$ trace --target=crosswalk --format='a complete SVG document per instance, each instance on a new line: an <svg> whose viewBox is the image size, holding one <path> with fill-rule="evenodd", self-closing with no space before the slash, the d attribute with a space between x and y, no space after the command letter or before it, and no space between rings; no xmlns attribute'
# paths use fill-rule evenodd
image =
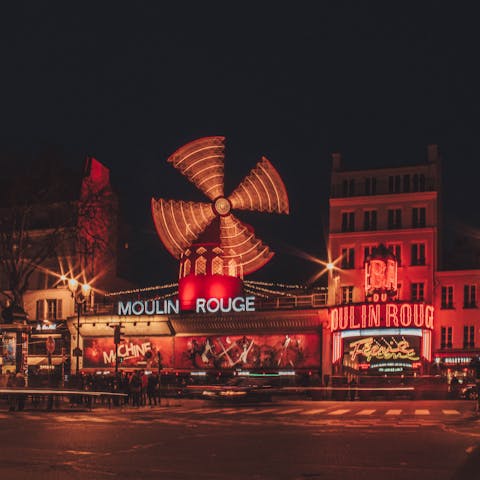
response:
<svg viewBox="0 0 480 480"><path fill-rule="evenodd" d="M189 417L196 420L200 419L204 421L211 421L211 417L237 419L261 419L258 417L281 419L293 418L310 419L329 419L334 421L338 419L383 418L397 419L406 418L426 419L434 417L449 418L458 418L471 412L462 412L456 409L432 408L402 408L393 409L371 408L318 408L278 406L265 407L260 405L258 408L250 407L227 408L227 407L210 408L192 407L160 407L139 409L107 410L99 411L95 409L89 412L8 412L0 413L0 421L14 418L26 421L39 421L46 420L60 423L79 422L86 422L100 424L110 424L116 422L125 422L125 420L139 424L148 424L155 421L164 423L173 419L175 421Z"/></svg>

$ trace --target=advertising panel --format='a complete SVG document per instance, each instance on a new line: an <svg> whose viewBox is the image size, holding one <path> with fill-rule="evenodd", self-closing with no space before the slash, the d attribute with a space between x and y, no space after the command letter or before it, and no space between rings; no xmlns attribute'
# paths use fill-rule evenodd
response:
<svg viewBox="0 0 480 480"><path fill-rule="evenodd" d="M2 364L6 366L16 366L16 357L17 349L16 351L17 341L17 336L15 332L4 332L2 335Z"/></svg>
<svg viewBox="0 0 480 480"><path fill-rule="evenodd" d="M405 372L406 373L420 366L421 352L421 331L416 334L409 335L384 333L379 335L375 334L358 336L348 336L343 339L343 365L368 374L392 374Z"/></svg>
<svg viewBox="0 0 480 480"><path fill-rule="evenodd" d="M319 336L315 334L304 334L282 335L243 335L177 337L175 341L175 367L185 369L232 369L232 368L273 370L293 368L318 368L320 361L320 343Z"/></svg>
<svg viewBox="0 0 480 480"><path fill-rule="evenodd" d="M169 337L150 337L134 338L130 337L118 345L118 354L122 359L120 366L122 368L158 368L158 353L160 353L160 360L163 367L173 367L173 339ZM113 338L87 338L84 338L84 360L83 364L84 368L111 368L115 366L115 346Z"/></svg>

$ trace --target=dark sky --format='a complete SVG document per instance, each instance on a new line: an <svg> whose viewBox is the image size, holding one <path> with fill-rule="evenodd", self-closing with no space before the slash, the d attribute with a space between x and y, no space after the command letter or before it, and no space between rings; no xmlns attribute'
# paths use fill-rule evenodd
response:
<svg viewBox="0 0 480 480"><path fill-rule="evenodd" d="M324 258L323 233L327 225L328 186L331 152L341 151L347 165L355 168L397 165L424 162L428 143L438 143L444 158L447 225L454 219L478 227L478 145L480 118L478 53L480 45L476 9L449 2L289 2L282 6L277 2L138 2L100 1L92 2L13 2L0 8L0 119L0 152L24 151L33 158L45 147L55 146L63 150L68 161L78 166L86 155L94 156L111 168L114 184L121 197L123 209L135 235L131 244L132 272L143 285L176 279L176 261L170 258L156 236L149 212L150 196L202 201L202 197L165 159L186 142L202 136L223 135L227 137L226 163L227 193L233 189L264 154L272 161L285 181L291 202L291 217L260 215L242 216L279 255L254 277L292 282L305 281L318 267L291 254L298 249Z"/></svg>

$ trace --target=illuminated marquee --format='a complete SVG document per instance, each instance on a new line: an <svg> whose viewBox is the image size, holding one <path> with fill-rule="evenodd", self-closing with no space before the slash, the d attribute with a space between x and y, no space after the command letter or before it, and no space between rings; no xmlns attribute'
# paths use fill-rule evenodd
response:
<svg viewBox="0 0 480 480"><path fill-rule="evenodd" d="M136 301L118 302L118 310L117 312L119 316L126 316L176 314L180 313L180 304L179 300L146 300L144 301ZM246 297L239 297L223 299L211 298L208 299L202 298L196 298L195 309L195 313L211 313L250 312L255 311L255 296L248 296Z"/></svg>
<svg viewBox="0 0 480 480"><path fill-rule="evenodd" d="M342 306L329 309L330 326L331 332L347 330L374 328L410 328L433 329L434 307L421 303L391 302L393 303L370 303Z"/></svg>
<svg viewBox="0 0 480 480"><path fill-rule="evenodd" d="M417 361L421 358L416 353L414 348L410 348L410 343L404 338L398 340L393 336L389 343L382 337L381 341L371 336L354 341L349 344L351 361L355 361L359 356L363 356L369 363L372 359L381 360L395 360L400 359L412 361Z"/></svg>

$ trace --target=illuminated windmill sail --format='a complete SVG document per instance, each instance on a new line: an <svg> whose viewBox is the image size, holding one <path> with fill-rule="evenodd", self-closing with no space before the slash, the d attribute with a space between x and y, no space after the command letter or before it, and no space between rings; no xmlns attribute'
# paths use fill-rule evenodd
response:
<svg viewBox="0 0 480 480"><path fill-rule="evenodd" d="M257 238L251 228L237 218L231 211L240 210L273 213L289 213L289 205L287 193L279 174L270 162L264 156L233 192L227 197L224 192L224 137L215 136L202 138L191 142L178 149L168 160L176 168L207 196L211 202L195 202L159 199L152 199L152 212L157 231L167 250L175 257L181 259L192 247L210 225L219 222L219 230L217 242L217 252L222 261L220 267L212 272L241 278L261 268L272 258L273 252L261 240Z"/></svg>

